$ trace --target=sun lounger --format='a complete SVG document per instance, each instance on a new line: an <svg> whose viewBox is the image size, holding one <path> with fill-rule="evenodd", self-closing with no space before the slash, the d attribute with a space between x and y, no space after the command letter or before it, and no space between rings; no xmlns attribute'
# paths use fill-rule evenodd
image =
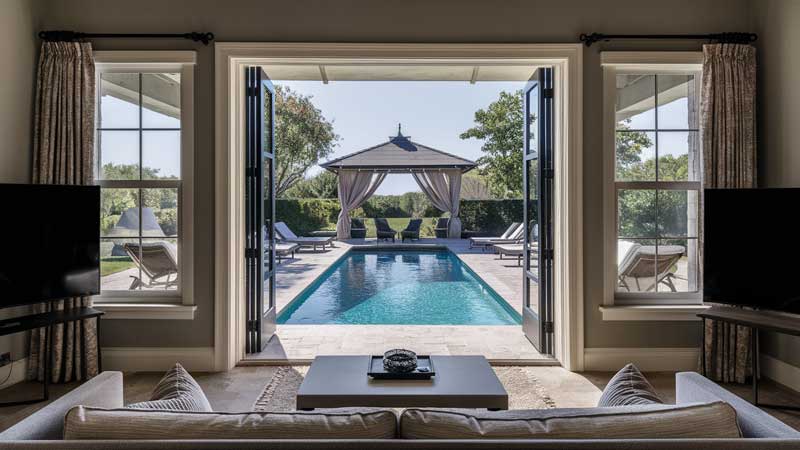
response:
<svg viewBox="0 0 800 450"><path fill-rule="evenodd" d="M294 259L295 253L300 247L300 245L295 243L284 243L280 242L275 245L275 254L279 265L281 263L281 259L291 255L291 258Z"/></svg>
<svg viewBox="0 0 800 450"><path fill-rule="evenodd" d="M655 246L645 246L628 241L618 241L618 275L619 287L628 291L643 292L655 290L659 283L664 284L673 292L677 292L673 282L675 277L674 268L686 251L685 247L674 245L658 246L657 252ZM635 283L635 289L631 288L631 283ZM649 283L643 286L643 282Z"/></svg>
<svg viewBox="0 0 800 450"><path fill-rule="evenodd" d="M374 220L376 227L377 240L384 239L391 239L394 243L397 234L396 230L392 229L388 223L387 219L383 218L375 218Z"/></svg>
<svg viewBox="0 0 800 450"><path fill-rule="evenodd" d="M524 255L524 244L497 244L492 246L499 255L499 259L503 260L503 256L507 256L516 257L518 265L521 266L521 262ZM531 254L538 254L538 246L534 243L529 245Z"/></svg>
<svg viewBox="0 0 800 450"><path fill-rule="evenodd" d="M288 243L293 243L297 244L302 248L312 248L315 252L318 247L322 247L322 251L326 251L326 246L333 246L332 242L336 237L300 237L293 233L284 222L275 222L275 231L281 241Z"/></svg>
<svg viewBox="0 0 800 450"><path fill-rule="evenodd" d="M512 223L502 235L498 237L478 237L470 238L470 248L479 247L484 249L492 246L496 244L512 244L521 242L524 232L524 227L519 223Z"/></svg>
<svg viewBox="0 0 800 450"><path fill-rule="evenodd" d="M177 248L172 244L165 241L156 241L158 242L125 243L123 247L125 251L146 277L147 282L142 277L132 275L133 281L129 289L134 290L140 287L162 287L166 289L177 287L179 270L178 265Z"/></svg>
<svg viewBox="0 0 800 450"><path fill-rule="evenodd" d="M419 240L420 227L422 223L422 219L411 219L408 225L405 229L401 231L401 242L403 242L407 239L412 240L414 239Z"/></svg>

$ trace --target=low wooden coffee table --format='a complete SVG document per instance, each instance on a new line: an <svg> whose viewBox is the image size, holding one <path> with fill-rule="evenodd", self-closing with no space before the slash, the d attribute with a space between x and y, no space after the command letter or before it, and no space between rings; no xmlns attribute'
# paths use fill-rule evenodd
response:
<svg viewBox="0 0 800 450"><path fill-rule="evenodd" d="M348 407L430 407L508 409L508 394L487 361L483 356L431 356L436 374L431 380L373 380L366 373L370 356L318 356L314 360L296 396L297 409Z"/></svg>

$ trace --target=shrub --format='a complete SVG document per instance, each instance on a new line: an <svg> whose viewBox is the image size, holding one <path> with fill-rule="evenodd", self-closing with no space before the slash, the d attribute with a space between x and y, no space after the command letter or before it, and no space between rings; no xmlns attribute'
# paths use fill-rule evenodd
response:
<svg viewBox="0 0 800 450"><path fill-rule="evenodd" d="M460 204L460 216L462 224L462 230L467 231L474 231L481 235L496 236L504 232L510 223L515 222L522 222L523 218L523 200L519 199L509 199L507 200L462 200Z"/></svg>
<svg viewBox="0 0 800 450"><path fill-rule="evenodd" d="M166 208L155 210L154 213L159 225L166 236L175 236L178 232L178 219L177 208Z"/></svg>

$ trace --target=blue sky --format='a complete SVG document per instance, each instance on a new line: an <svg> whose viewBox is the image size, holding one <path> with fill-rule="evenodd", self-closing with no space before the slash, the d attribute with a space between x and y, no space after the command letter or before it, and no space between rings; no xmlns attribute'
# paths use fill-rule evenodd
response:
<svg viewBox="0 0 800 450"><path fill-rule="evenodd" d="M473 160L481 156L480 148L483 142L475 139L461 140L458 135L474 125L474 111L485 107L498 98L501 91L513 92L525 86L523 82L482 82L472 85L467 82L375 81L332 81L327 85L317 81L275 81L276 85L286 86L305 95L311 95L313 103L320 109L325 117L333 122L335 132L340 136L340 140L330 160L384 142L396 134L398 123L402 124L403 134L410 137L413 141ZM376 194L398 194L420 190L410 175L389 175L378 190ZM322 169L316 166L310 170L309 175L317 173Z"/></svg>

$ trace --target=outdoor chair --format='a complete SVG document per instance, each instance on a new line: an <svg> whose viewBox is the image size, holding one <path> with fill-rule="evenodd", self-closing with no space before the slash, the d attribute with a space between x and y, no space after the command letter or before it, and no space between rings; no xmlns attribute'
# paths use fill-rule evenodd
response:
<svg viewBox="0 0 800 450"><path fill-rule="evenodd" d="M521 242L524 232L524 226L519 223L512 223L500 237L478 237L470 238L470 248L479 247L485 250L488 247L498 244L513 244Z"/></svg>
<svg viewBox="0 0 800 450"><path fill-rule="evenodd" d="M386 218L374 218L376 229L377 240L386 239L386 240L390 239L395 242L397 231L391 228Z"/></svg>
<svg viewBox="0 0 800 450"><path fill-rule="evenodd" d="M448 238L449 218L439 218L435 226L434 231L436 238Z"/></svg>
<svg viewBox="0 0 800 450"><path fill-rule="evenodd" d="M401 231L401 242L405 242L405 239L414 240L414 239L419 240L420 229L422 223L422 219L411 219L408 225L405 229Z"/></svg>
<svg viewBox="0 0 800 450"><path fill-rule="evenodd" d="M677 291L673 281L676 277L674 271L676 264L686 252L685 247L676 245L664 246L658 246L657 252L655 246L643 246L639 244L627 241L620 241L618 245L618 276L619 286L630 292L632 288L630 282L635 283L635 291L643 292L655 290L658 284L664 284L673 292ZM649 283L643 286L643 281Z"/></svg>
<svg viewBox="0 0 800 450"><path fill-rule="evenodd" d="M281 264L282 258L286 258L287 256L291 255L291 259L295 259L295 253L300 247L300 245L295 243L280 243L275 244L275 253L277 260L278 264Z"/></svg>
<svg viewBox="0 0 800 450"><path fill-rule="evenodd" d="M367 232L365 222L361 219L355 218L351 218L351 230L350 234L351 238L356 239L362 239L366 238L366 234Z"/></svg>
<svg viewBox="0 0 800 450"><path fill-rule="evenodd" d="M518 266L521 266L521 262L524 256L524 244L520 243L518 244L501 244L493 245L495 250L499 255L499 259L503 260L503 256L507 256L516 257ZM529 244L530 254L533 255L538 255L538 246L535 244Z"/></svg>
<svg viewBox="0 0 800 450"><path fill-rule="evenodd" d="M311 237L307 236L299 237L283 222L275 222L275 231L279 239L284 242L298 244L302 250L302 248L311 248L316 251L317 247L321 247L324 252L327 246L333 247L333 241L336 237Z"/></svg>
<svg viewBox="0 0 800 450"><path fill-rule="evenodd" d="M170 288L178 286L178 260L176 247L171 243L164 241L156 241L158 242L126 243L122 246L128 255L146 277L147 281L137 275L130 275L133 280L129 288L133 290L143 287L151 288L156 287Z"/></svg>

